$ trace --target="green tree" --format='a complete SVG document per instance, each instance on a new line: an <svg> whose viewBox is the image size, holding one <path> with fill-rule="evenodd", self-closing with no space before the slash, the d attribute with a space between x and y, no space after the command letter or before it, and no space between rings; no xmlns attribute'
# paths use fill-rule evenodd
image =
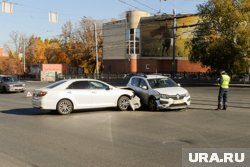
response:
<svg viewBox="0 0 250 167"><path fill-rule="evenodd" d="M7 53L8 57L3 59L2 63L0 64L1 68L0 67L0 72L6 74L19 74L17 75L23 74L23 61L24 49L28 40L28 39L25 34L18 32L13 31L13 32L10 33L10 44L5 44L5 46L4 46L7 51Z"/></svg>
<svg viewBox="0 0 250 167"><path fill-rule="evenodd" d="M32 64L40 64L47 63L47 60L45 56L45 52L46 48L45 44L41 38L42 37L31 36L28 42L28 44L26 48L26 60L27 66L31 65Z"/></svg>
<svg viewBox="0 0 250 167"><path fill-rule="evenodd" d="M45 51L44 54L46 61L46 63L50 64L51 63L56 63L56 57L57 57L60 45L58 40L56 39L45 39L44 42Z"/></svg>
<svg viewBox="0 0 250 167"><path fill-rule="evenodd" d="M204 4L198 6L198 13L200 17L199 25L195 29L193 39L189 43L191 51L189 56L191 61L196 62L200 61L204 65L209 67L213 70L218 71L223 69L228 70L232 73L239 73L246 72L249 66L248 61L250 54L250 9L250 0L208 0L208 2Z"/></svg>
<svg viewBox="0 0 250 167"><path fill-rule="evenodd" d="M81 67L83 67L84 68L86 73L95 73L96 66L98 65L98 66L100 70L102 55L102 45L103 41L101 28L102 22L95 21L90 18L84 18L80 21L80 25L77 31L77 35L79 40L83 45L83 52L81 62ZM96 51L95 32L97 37L98 53L98 62L100 63L96 64ZM94 24L96 24L96 30L94 30Z"/></svg>
<svg viewBox="0 0 250 167"><path fill-rule="evenodd" d="M61 49L62 53L59 55L66 55L68 56L70 61L70 65L73 67L80 67L85 69L85 73L95 73L96 63L95 41L94 34L94 25L95 21L93 19L89 18L83 18L77 27L73 27L72 23L70 22L65 23L63 27L62 26L61 45ZM97 30L98 50L99 60L101 60L102 50L102 45L101 26L101 22L97 22ZM98 65L100 66L100 62Z"/></svg>

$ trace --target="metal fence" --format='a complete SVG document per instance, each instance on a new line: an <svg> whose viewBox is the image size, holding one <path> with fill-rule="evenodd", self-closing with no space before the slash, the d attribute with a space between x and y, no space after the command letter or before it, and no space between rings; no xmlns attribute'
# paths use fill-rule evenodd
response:
<svg viewBox="0 0 250 167"><path fill-rule="evenodd" d="M119 85L121 85L128 82L131 76L135 75L136 74L124 73L126 74L116 73L102 73L97 76L96 74L86 74L82 75L68 74L60 74L56 76L55 80L69 79L80 78L90 78L97 79L110 83L115 83ZM161 74L157 73L158 75L162 75L170 77L174 80L179 83L215 83L217 82L218 74L214 73L179 73L171 74L163 73ZM231 76L231 83L240 84L250 84L249 78L250 74L244 74L240 75L235 75ZM26 75L24 76L19 76L20 79L25 80L40 80L40 76Z"/></svg>

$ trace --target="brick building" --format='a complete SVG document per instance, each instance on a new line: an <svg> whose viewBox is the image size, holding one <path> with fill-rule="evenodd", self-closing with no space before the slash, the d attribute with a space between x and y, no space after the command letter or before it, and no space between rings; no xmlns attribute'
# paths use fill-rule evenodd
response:
<svg viewBox="0 0 250 167"><path fill-rule="evenodd" d="M190 72L205 72L209 69L204 67L199 63L191 63L188 59L189 52L186 46L186 41L192 37L192 27L186 26L189 25L196 24L198 20L198 16L192 15L179 15L176 19L177 26L183 26L180 28L176 29L176 36L175 45L173 45L174 27L173 24L173 15L150 16L149 12L139 11L128 11L126 15L126 19L105 23L103 26L103 57L104 73L136 73L140 72L147 73L153 73ZM174 54L173 46L175 47L174 62L173 59L173 52Z"/></svg>

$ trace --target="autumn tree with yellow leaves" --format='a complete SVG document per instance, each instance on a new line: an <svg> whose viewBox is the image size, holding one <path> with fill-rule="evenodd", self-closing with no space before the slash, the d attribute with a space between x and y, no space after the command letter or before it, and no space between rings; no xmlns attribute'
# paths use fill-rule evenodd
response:
<svg viewBox="0 0 250 167"><path fill-rule="evenodd" d="M201 20L200 21L194 32L194 36L190 43L191 49L190 60L195 62L200 61L206 66L211 67L214 71L225 70L233 74L240 73L244 73L248 72L250 55L250 0L209 0L203 4L198 6L198 13Z"/></svg>
<svg viewBox="0 0 250 167"><path fill-rule="evenodd" d="M58 38L48 39L43 40L41 37L34 36L34 35L28 38L23 34L17 32L13 32L10 34L12 42L15 46L11 48L10 46L6 45L8 52L10 58L12 55L11 61L13 61L13 56L16 57L21 54L25 53L26 72L28 73L31 65L34 64L66 64L72 67L79 68L83 68L85 73L95 73L96 65L96 55L95 36L95 32L97 33L98 49L99 61L98 66L101 66L102 54L102 44L101 27L102 23L94 20L90 18L83 18L80 22L78 26L73 26L72 22L67 22L63 25L61 34ZM7 65L2 65L0 70L5 72L10 71ZM23 59L15 59L16 63L20 63L20 68L22 67ZM10 59L5 59L2 63L10 61ZM94 22L97 26L96 30L94 30Z"/></svg>

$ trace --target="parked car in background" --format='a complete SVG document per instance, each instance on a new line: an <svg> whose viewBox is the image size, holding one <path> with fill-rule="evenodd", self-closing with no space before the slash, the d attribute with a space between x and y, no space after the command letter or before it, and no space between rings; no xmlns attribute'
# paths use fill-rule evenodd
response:
<svg viewBox="0 0 250 167"><path fill-rule="evenodd" d="M3 92L7 93L8 92L24 92L26 88L25 87L25 83L18 80L19 79L15 76L9 75L0 75L0 91Z"/></svg>
<svg viewBox="0 0 250 167"><path fill-rule="evenodd" d="M132 77L131 77L127 85L128 89L129 88L136 92L135 93L140 99L142 105L147 106L148 106L149 110L153 111L161 109L178 109L187 108L191 103L190 95L188 91L184 88L183 88L169 77L160 75L136 75Z"/></svg>
<svg viewBox="0 0 250 167"><path fill-rule="evenodd" d="M133 91L117 88L106 83L98 80L92 79L70 79L68 80L62 80L49 85L43 88L38 89L34 91L32 99L32 103L33 107L38 108L49 110L56 110L60 114L70 114L74 110L96 108L117 107L123 111L128 110L130 106L133 110L137 107L131 105L133 105L131 101L135 96Z"/></svg>

